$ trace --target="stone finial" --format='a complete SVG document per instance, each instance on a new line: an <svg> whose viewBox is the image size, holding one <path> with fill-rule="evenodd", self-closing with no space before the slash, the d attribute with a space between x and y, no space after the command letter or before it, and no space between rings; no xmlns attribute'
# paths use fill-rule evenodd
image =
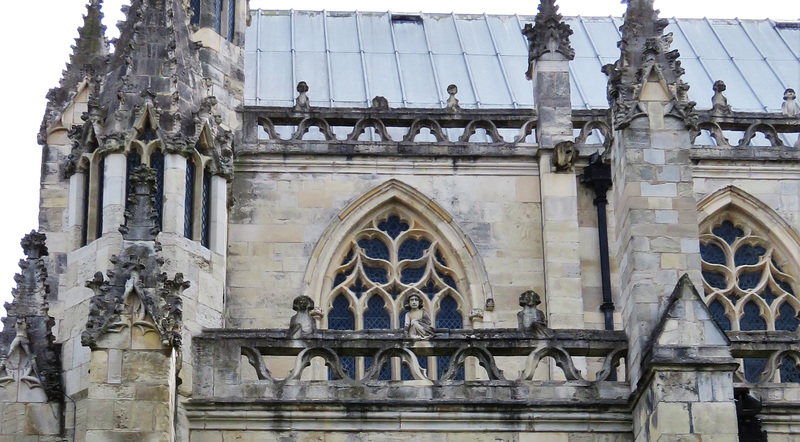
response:
<svg viewBox="0 0 800 442"><path fill-rule="evenodd" d="M798 103L796 101L796 94L793 89L789 88L784 93L784 102L782 105L782 111L783 115L791 117L796 117L800 116L800 107L798 107Z"/></svg>
<svg viewBox="0 0 800 442"><path fill-rule="evenodd" d="M446 102L446 109L453 111L457 111L461 110L459 104L459 100L455 97L458 92L458 87L454 84L450 84L447 88L447 92L449 96Z"/></svg>
<svg viewBox="0 0 800 442"><path fill-rule="evenodd" d="M607 93L608 99L612 112L615 129L625 128L634 118L647 115L647 110L644 101L659 101L665 103L665 116L671 116L683 120L689 129L696 129L697 117L694 107L696 103L688 100L688 85L681 79L684 71L679 60L678 50L670 50L672 35L663 33L669 22L665 19L658 19L658 11L654 9L653 0L627 0L628 6L621 29L622 38L618 45L621 51L619 59L613 64L605 65L602 70L609 78Z"/></svg>
<svg viewBox="0 0 800 442"><path fill-rule="evenodd" d="M715 115L729 115L733 113L730 105L729 107L726 97L722 94L726 89L725 83L721 80L717 80L713 85L714 94L712 98L712 113Z"/></svg>
<svg viewBox="0 0 800 442"><path fill-rule="evenodd" d="M573 33L569 25L564 22L562 15L558 13L558 7L553 0L541 0L535 20L534 25L526 24L522 32L527 37L529 44L529 62L539 59L544 53L559 53L567 60L574 60L575 53L570 44L569 36ZM526 75L531 80L531 73L530 68Z"/></svg>
<svg viewBox="0 0 800 442"><path fill-rule="evenodd" d="M389 109L389 105L388 101L385 97L381 96L376 96L372 99L372 103L371 108L377 110L387 110Z"/></svg>
<svg viewBox="0 0 800 442"><path fill-rule="evenodd" d="M424 310L422 297L415 293L408 296L404 302L404 307L407 311L404 321L404 333L409 338L419 340L427 340L434 336L434 330L431 319L427 312Z"/></svg>
<svg viewBox="0 0 800 442"><path fill-rule="evenodd" d="M30 233L24 236L20 243L26 256L30 259L38 259L49 254L46 244L46 235L32 230Z"/></svg>
<svg viewBox="0 0 800 442"><path fill-rule="evenodd" d="M554 148L553 164L557 172L568 172L574 170L574 164L578 156L578 151L572 141L564 141L557 144Z"/></svg>
<svg viewBox="0 0 800 442"><path fill-rule="evenodd" d="M300 81L296 88L297 92L299 93L295 101L294 109L300 111L306 111L310 110L310 101L307 95L309 88L305 81Z"/></svg>
<svg viewBox="0 0 800 442"><path fill-rule="evenodd" d="M316 323L311 314L315 306L313 301L309 296L302 295L295 298L293 302L293 310L297 313L291 318L288 333L289 338L296 339L306 336L312 333L316 330Z"/></svg>
<svg viewBox="0 0 800 442"><path fill-rule="evenodd" d="M518 314L518 324L520 331L527 332L533 332L539 334L547 334L545 330L547 329L546 319L544 313L536 307L541 303L540 297L534 290L527 290L520 295L519 300L519 305L523 308Z"/></svg>
<svg viewBox="0 0 800 442"><path fill-rule="evenodd" d="M128 207L125 212L125 225L118 228L126 240L154 241L160 230L157 222L158 216L155 207L156 177L155 170L143 164L137 168L129 178L132 191L128 196Z"/></svg>

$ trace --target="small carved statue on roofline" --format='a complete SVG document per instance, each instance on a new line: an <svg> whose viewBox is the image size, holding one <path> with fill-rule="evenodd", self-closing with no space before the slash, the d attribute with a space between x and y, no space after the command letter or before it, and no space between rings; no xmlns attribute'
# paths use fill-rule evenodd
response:
<svg viewBox="0 0 800 442"><path fill-rule="evenodd" d="M404 327L405 335L412 339L424 340L429 339L435 335L430 316L423 308L422 298L417 294L411 294L405 299L404 306L407 311L404 322Z"/></svg>
<svg viewBox="0 0 800 442"><path fill-rule="evenodd" d="M519 305L523 308L518 314L518 322L520 331L525 332L532 332L538 335L548 336L546 320L544 313L536 307L541 303L540 296L532 290L527 290L520 295L519 300Z"/></svg>
<svg viewBox="0 0 800 442"><path fill-rule="evenodd" d="M300 81L298 84L296 89L299 94L296 99L294 109L297 110L310 110L310 100L307 95L309 88L305 81Z"/></svg>
<svg viewBox="0 0 800 442"><path fill-rule="evenodd" d="M784 102L782 105L782 113L787 116L792 117L796 117L800 116L800 108L796 100L796 92L790 88L785 90L784 97Z"/></svg>
<svg viewBox="0 0 800 442"><path fill-rule="evenodd" d="M316 328L315 320L311 316L311 312L314 308L314 302L309 296L302 295L295 298L293 302L293 310L297 312L291 319L288 334L290 339L297 339L313 333Z"/></svg>
<svg viewBox="0 0 800 442"><path fill-rule="evenodd" d="M721 80L717 80L713 85L714 95L712 98L712 113L715 115L730 115L732 112L731 106L728 103L726 98L723 93L726 89L725 83Z"/></svg>
<svg viewBox="0 0 800 442"><path fill-rule="evenodd" d="M456 84L451 84L447 87L447 91L449 96L446 103L446 109L453 111L457 111L461 110L459 104L459 100L455 97L458 92L458 88Z"/></svg>

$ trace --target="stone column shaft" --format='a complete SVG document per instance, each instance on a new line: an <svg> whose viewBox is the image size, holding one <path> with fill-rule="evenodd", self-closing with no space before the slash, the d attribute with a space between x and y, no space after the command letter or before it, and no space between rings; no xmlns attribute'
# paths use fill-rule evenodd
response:
<svg viewBox="0 0 800 442"><path fill-rule="evenodd" d="M177 154L169 154L165 156L164 175L164 195L162 226L162 232L183 235L184 231L186 179L186 158Z"/></svg>
<svg viewBox="0 0 800 442"><path fill-rule="evenodd" d="M103 234L118 232L119 227L124 224L124 217L126 190L126 179L127 159L125 155L121 153L114 153L106 156L104 161L103 206Z"/></svg>
<svg viewBox="0 0 800 442"><path fill-rule="evenodd" d="M209 249L220 254L224 254L227 247L227 183L224 177L217 176L213 176L211 180L210 222Z"/></svg>

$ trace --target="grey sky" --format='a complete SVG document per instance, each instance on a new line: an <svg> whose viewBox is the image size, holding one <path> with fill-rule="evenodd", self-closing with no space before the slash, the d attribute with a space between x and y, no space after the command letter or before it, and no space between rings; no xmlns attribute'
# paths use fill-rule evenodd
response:
<svg viewBox="0 0 800 442"><path fill-rule="evenodd" d="M38 0L33 7L31 2L5 2L7 24L0 28L0 41L4 42L3 54L6 63L0 74L5 95L0 117L5 124L5 138L2 149L5 153L5 170L0 175L0 205L5 213L0 231L0 301L10 301L14 274L19 270L16 264L23 255L18 242L25 233L37 227L41 149L35 141L45 106L45 93L57 84L86 9L82 0ZM290 4L294 9L331 10L390 10L398 12L447 12L513 14L534 15L538 4L535 0L514 1L394 0L379 2L372 0L327 1L315 0L293 0ZM770 18L778 20L800 20L800 2L789 0L761 0L756 2L737 0L663 0L655 2L663 17L756 18ZM605 16L623 14L625 6L617 0L560 0L559 4L564 15ZM117 36L116 21L123 19L119 9L124 0L104 0L105 20L110 37ZM251 0L251 8L276 8L287 4L268 0Z"/></svg>

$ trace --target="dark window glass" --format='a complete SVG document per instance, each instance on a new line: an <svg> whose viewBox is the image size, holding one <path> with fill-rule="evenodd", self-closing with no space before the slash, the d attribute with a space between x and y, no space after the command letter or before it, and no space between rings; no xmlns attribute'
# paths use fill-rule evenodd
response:
<svg viewBox="0 0 800 442"><path fill-rule="evenodd" d="M159 230L162 228L163 216L164 179L164 163L165 159L161 150L157 150L150 155L150 166L156 171L156 183L155 206L157 217L157 223Z"/></svg>
<svg viewBox="0 0 800 442"><path fill-rule="evenodd" d="M761 280L762 276L760 272L744 273L738 276L738 283L739 287L743 290L750 290L756 288Z"/></svg>
<svg viewBox="0 0 800 442"><path fill-rule="evenodd" d="M391 362L392 358L388 358L384 364L381 368L378 378L378 380L391 380L392 378ZM372 357L364 357L364 361L365 373L372 365Z"/></svg>
<svg viewBox="0 0 800 442"><path fill-rule="evenodd" d="M778 310L779 315L775 323L775 329L778 330L796 331L800 322L798 321L797 312L794 307L787 302L783 303Z"/></svg>
<svg viewBox="0 0 800 442"><path fill-rule="evenodd" d="M766 249L760 246L743 245L738 248L734 255L734 262L736 266L750 265L754 265L759 262L759 258L766 253Z"/></svg>
<svg viewBox="0 0 800 442"><path fill-rule="evenodd" d="M193 159L189 158L186 163L185 188L184 215L184 236L189 239L193 239L194 209L194 191L195 171L195 167Z"/></svg>
<svg viewBox="0 0 800 442"><path fill-rule="evenodd" d="M334 300L332 304L332 308L327 317L328 323L328 329L335 330L354 330L355 326L355 319L353 314L350 310L350 303L344 295L339 295ZM355 379L355 357L349 356L340 358L344 370L349 373L351 378ZM333 379L333 376L329 369L329 379Z"/></svg>
<svg viewBox="0 0 800 442"><path fill-rule="evenodd" d="M407 381L408 380L413 380L413 375L412 377L411 371L405 363L401 363L401 380ZM424 356L417 356L418 363L422 369L427 370L428 364L428 358Z"/></svg>
<svg viewBox="0 0 800 442"><path fill-rule="evenodd" d="M406 239L408 240L403 241L398 250L398 260L414 260L422 258L425 252L429 249L431 245L430 241L426 240Z"/></svg>
<svg viewBox="0 0 800 442"><path fill-rule="evenodd" d="M749 382L753 383L757 382L759 376L766 366L768 360L760 358L750 358L744 360L744 367L745 379Z"/></svg>
<svg viewBox="0 0 800 442"><path fill-rule="evenodd" d="M378 224L378 228L383 231L387 233L391 238L395 239L401 232L409 230L409 225L401 220L398 216L392 215L387 220Z"/></svg>
<svg viewBox="0 0 800 442"><path fill-rule="evenodd" d="M229 0L228 4L227 31L227 40L233 43L235 32L235 10L236 0Z"/></svg>
<svg viewBox="0 0 800 442"><path fill-rule="evenodd" d="M98 169L98 179L97 183L98 187L96 206L97 215L96 232L95 238L99 238L102 236L103 228L103 209L104 187L104 172L105 157L99 162Z"/></svg>
<svg viewBox="0 0 800 442"><path fill-rule="evenodd" d="M90 180L91 167L84 173L83 180L83 199L82 218L81 239L81 246L86 245L88 241L89 207L91 203L89 200L89 193L91 181Z"/></svg>
<svg viewBox="0 0 800 442"><path fill-rule="evenodd" d="M201 245L208 248L210 243L210 224L211 174L209 169L205 169L203 173L202 198L201 223Z"/></svg>
<svg viewBox="0 0 800 442"><path fill-rule="evenodd" d="M190 20L190 23L194 25L199 25L200 21L200 5L201 1L199 0L191 0L191 6L192 16Z"/></svg>
<svg viewBox="0 0 800 442"><path fill-rule="evenodd" d="M722 248L715 244L711 243L705 245L701 244L700 248L701 256L702 260L708 263L722 265L726 265L726 259L725 254Z"/></svg>
<svg viewBox="0 0 800 442"><path fill-rule="evenodd" d="M723 274L706 271L702 271L702 275L705 281L712 287L720 289L725 289L727 286L727 282L725 277Z"/></svg>
<svg viewBox="0 0 800 442"><path fill-rule="evenodd" d="M216 3L215 14L214 30L219 34L221 34L221 29L223 6L222 0L215 0Z"/></svg>
<svg viewBox="0 0 800 442"><path fill-rule="evenodd" d="M728 244L732 244L736 238L744 236L744 231L736 227L729 221L724 221L721 225L711 230L717 236L725 240Z"/></svg>
<svg viewBox="0 0 800 442"><path fill-rule="evenodd" d="M360 299L363 294L367 291L367 287L364 284L361 278L357 278L354 282L350 289L356 297ZM385 328L383 327L368 327L365 325L365 328ZM347 277L345 275L341 275L343 279ZM370 303L373 302L371 298ZM365 323L366 325L366 316L365 318Z"/></svg>
<svg viewBox="0 0 800 442"><path fill-rule="evenodd" d="M725 313L725 309L723 305L719 300L715 300L708 306L711 314L713 318L719 325L723 330L729 331L732 329L730 320Z"/></svg>
<svg viewBox="0 0 800 442"><path fill-rule="evenodd" d="M445 329L463 329L463 320L458 310L458 303L450 296L446 296L440 303L439 311L436 316L435 327ZM441 378L442 374L447 370L451 357L449 356L439 356L437 359L437 370L438 378ZM457 374L455 380L465 380L464 368L462 365Z"/></svg>
<svg viewBox="0 0 800 442"><path fill-rule="evenodd" d="M751 301L744 305L744 308L740 323L740 329L744 331L755 330L766 330L766 321L760 315L760 310L758 306L755 302Z"/></svg>
<svg viewBox="0 0 800 442"><path fill-rule="evenodd" d="M367 310L363 313L364 329L390 329L390 319L389 314L386 310L384 301L379 295L374 295L369 300L367 304Z"/></svg>
<svg viewBox="0 0 800 442"><path fill-rule="evenodd" d="M374 282L378 284L384 284L388 283L388 273L386 269L382 268L374 267L370 267L364 266L363 268L364 272L369 279Z"/></svg>
<svg viewBox="0 0 800 442"><path fill-rule="evenodd" d="M384 242L377 238L371 239L362 239L358 241L358 245L364 250L364 252L369 258L386 260L388 261L390 259L388 246Z"/></svg>
<svg viewBox="0 0 800 442"><path fill-rule="evenodd" d="M784 383L800 383L800 370L795 362L792 358L786 357L781 362L780 366L781 382Z"/></svg>
<svg viewBox="0 0 800 442"><path fill-rule="evenodd" d="M125 205L127 210L129 208L127 199L133 190L133 181L132 179L133 173L141 164L141 156L136 150L132 150L127 154L126 175L126 192L125 196L126 198Z"/></svg>

